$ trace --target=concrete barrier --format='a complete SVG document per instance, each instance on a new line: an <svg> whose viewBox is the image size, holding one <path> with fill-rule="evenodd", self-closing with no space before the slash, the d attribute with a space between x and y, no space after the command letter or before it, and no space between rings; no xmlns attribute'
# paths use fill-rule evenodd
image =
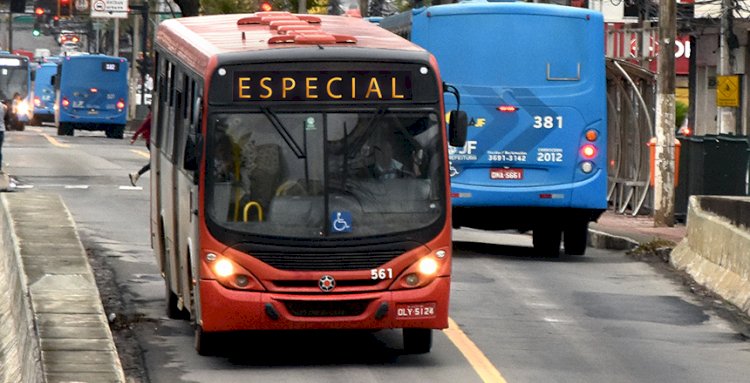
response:
<svg viewBox="0 0 750 383"><path fill-rule="evenodd" d="M0 193L0 236L2 240L0 247L0 281L4 281L0 290L0 382L44 382L38 338L34 322L34 316L31 310L31 300L17 245L18 242L13 231L11 221L7 213L5 195Z"/></svg>
<svg viewBox="0 0 750 383"><path fill-rule="evenodd" d="M687 237L671 252L671 263L677 268L688 272L697 282L713 291L745 312L750 314L750 228L733 224L730 218L718 215L705 210L701 206L700 196L691 196L689 201L687 223ZM750 205L750 198L738 198L726 197L727 203L737 203L738 200Z"/></svg>
<svg viewBox="0 0 750 383"><path fill-rule="evenodd" d="M0 195L2 206L0 213L3 237L0 258L6 262L13 259L16 265L10 265L0 278L13 282L0 293L10 293L10 299L0 297L0 315L8 315L15 329L5 330L5 319L0 325L0 338L7 334L9 348L2 344L0 371L8 370L7 376L0 375L1 382L125 382L125 378L88 259L77 233L73 219L59 196L33 193L7 193Z"/></svg>
<svg viewBox="0 0 750 383"><path fill-rule="evenodd" d="M7 213L5 195L0 193L0 234L2 238L2 243L0 249L0 382L43 382L40 350L32 312L30 297L17 246L18 241L15 237L11 222Z"/></svg>

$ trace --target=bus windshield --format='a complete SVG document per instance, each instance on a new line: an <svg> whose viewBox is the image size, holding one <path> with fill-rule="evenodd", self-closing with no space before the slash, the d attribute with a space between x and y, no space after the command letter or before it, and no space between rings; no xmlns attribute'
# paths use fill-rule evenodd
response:
<svg viewBox="0 0 750 383"><path fill-rule="evenodd" d="M28 67L21 60L5 58L6 59L0 59L0 99L5 100L11 100L16 92L17 93L24 98L28 92L28 83L29 79L28 74ZM2 61L7 61L7 65Z"/></svg>
<svg viewBox="0 0 750 383"><path fill-rule="evenodd" d="M293 238L359 238L399 233L429 226L444 216L445 194L439 117L435 110L376 109L344 111L340 108L335 111L287 112L264 109L260 112L215 114L211 120L206 166L207 216L222 228L253 235Z"/></svg>

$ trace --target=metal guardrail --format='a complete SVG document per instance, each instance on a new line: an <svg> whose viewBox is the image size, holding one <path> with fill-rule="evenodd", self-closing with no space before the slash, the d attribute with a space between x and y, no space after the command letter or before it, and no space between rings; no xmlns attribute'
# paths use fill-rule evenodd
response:
<svg viewBox="0 0 750 383"><path fill-rule="evenodd" d="M620 214L638 215L649 208L651 201L647 198L650 194L649 180L650 176L648 140L654 135L655 107L656 101L655 73L629 62L608 58L606 61L608 117L608 190L607 197L610 208Z"/></svg>

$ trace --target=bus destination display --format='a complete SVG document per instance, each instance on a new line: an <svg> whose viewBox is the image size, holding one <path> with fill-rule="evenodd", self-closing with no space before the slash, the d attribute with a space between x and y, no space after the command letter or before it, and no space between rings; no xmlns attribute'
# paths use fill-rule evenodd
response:
<svg viewBox="0 0 750 383"><path fill-rule="evenodd" d="M233 98L235 102L272 101L340 101L344 102L357 101L400 101L411 100L413 87L410 71L384 72L341 72L277 71L271 72L249 71L241 71L234 74L234 83Z"/></svg>

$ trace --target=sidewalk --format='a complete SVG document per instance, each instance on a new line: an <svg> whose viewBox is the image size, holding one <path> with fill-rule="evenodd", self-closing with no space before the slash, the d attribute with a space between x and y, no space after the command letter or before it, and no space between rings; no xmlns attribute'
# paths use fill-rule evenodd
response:
<svg viewBox="0 0 750 383"><path fill-rule="evenodd" d="M664 240L672 242L676 245L686 236L687 232L685 224L681 223L677 223L672 227L655 227L653 217L649 216L632 216L628 214L618 214L608 209L596 222L592 222L589 227L593 247L600 247L618 249L627 249L635 247L641 244L651 242L657 240Z"/></svg>

